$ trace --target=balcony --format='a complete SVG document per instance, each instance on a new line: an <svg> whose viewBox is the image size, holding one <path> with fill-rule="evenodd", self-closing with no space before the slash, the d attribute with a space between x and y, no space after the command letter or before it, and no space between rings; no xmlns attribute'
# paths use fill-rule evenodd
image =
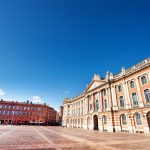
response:
<svg viewBox="0 0 150 150"><path fill-rule="evenodd" d="M133 105L133 108L138 108L139 107L138 103L137 105Z"/></svg>
<svg viewBox="0 0 150 150"><path fill-rule="evenodd" d="M120 110L126 110L125 106L120 106L120 108L119 106Z"/></svg>
<svg viewBox="0 0 150 150"><path fill-rule="evenodd" d="M148 102L144 104L144 107L150 107L150 102Z"/></svg>

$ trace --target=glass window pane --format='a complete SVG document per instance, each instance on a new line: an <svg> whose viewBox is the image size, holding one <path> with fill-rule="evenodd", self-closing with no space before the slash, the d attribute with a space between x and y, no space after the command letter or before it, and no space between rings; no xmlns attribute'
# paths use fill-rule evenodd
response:
<svg viewBox="0 0 150 150"><path fill-rule="evenodd" d="M144 75L141 79L142 84L146 84L147 82L146 77Z"/></svg>
<svg viewBox="0 0 150 150"><path fill-rule="evenodd" d="M121 92L122 92L122 86L120 84L118 87L118 91Z"/></svg>
<svg viewBox="0 0 150 150"><path fill-rule="evenodd" d="M124 101L123 96L120 96L120 106L123 107L124 107Z"/></svg>
<svg viewBox="0 0 150 150"><path fill-rule="evenodd" d="M123 113L121 117L122 117L122 124L125 125L127 124L126 119L126 117Z"/></svg>
<svg viewBox="0 0 150 150"><path fill-rule="evenodd" d="M98 111L99 107L99 103L97 99L96 101L96 108Z"/></svg>
<svg viewBox="0 0 150 150"><path fill-rule="evenodd" d="M138 105L137 97L136 93L133 93L132 96L133 101L133 105L136 105L134 106Z"/></svg>
<svg viewBox="0 0 150 150"><path fill-rule="evenodd" d="M150 101L150 93L149 89L145 89L147 90L144 90L145 99L146 103L149 103Z"/></svg>
<svg viewBox="0 0 150 150"><path fill-rule="evenodd" d="M107 100L105 100L104 103L104 108L106 111L107 107Z"/></svg>
<svg viewBox="0 0 150 150"><path fill-rule="evenodd" d="M140 114L138 113L134 116L136 116L136 121L137 125L142 125L141 118Z"/></svg>
<svg viewBox="0 0 150 150"><path fill-rule="evenodd" d="M130 87L133 88L134 88L134 82L132 80L130 83Z"/></svg>

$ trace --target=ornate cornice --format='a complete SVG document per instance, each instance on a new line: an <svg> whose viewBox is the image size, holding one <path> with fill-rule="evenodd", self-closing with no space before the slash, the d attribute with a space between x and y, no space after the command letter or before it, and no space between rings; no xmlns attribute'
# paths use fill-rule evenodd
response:
<svg viewBox="0 0 150 150"><path fill-rule="evenodd" d="M81 95L71 98L68 98L64 99L64 104L71 103L80 99L81 98L85 98L83 97L87 95L86 94L95 90L99 88L103 88L103 87L107 85L105 84L111 84L113 87L113 83L117 82L116 81L126 77L132 74L137 72L138 71L150 66L150 58L148 58L144 60L128 69L126 70L123 66L120 73L116 75L113 75L113 73L107 72L106 75L106 79L102 79L99 75L95 74L93 78L92 79L92 80L89 85L87 85L86 89L84 91ZM95 81L99 81L104 82L104 83L88 91L87 89L89 89L89 88L92 84Z"/></svg>

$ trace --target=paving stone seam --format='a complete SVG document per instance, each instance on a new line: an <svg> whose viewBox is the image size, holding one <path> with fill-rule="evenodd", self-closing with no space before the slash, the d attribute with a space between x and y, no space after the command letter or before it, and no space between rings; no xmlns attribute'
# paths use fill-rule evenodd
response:
<svg viewBox="0 0 150 150"><path fill-rule="evenodd" d="M36 129L33 127L32 127L35 132L37 133L50 144L55 144L53 142L49 140L49 139Z"/></svg>
<svg viewBox="0 0 150 150"><path fill-rule="evenodd" d="M12 131L16 129L16 128L16 127L9 130L8 131L3 133L3 134L0 135L0 138L6 135Z"/></svg>
<svg viewBox="0 0 150 150"><path fill-rule="evenodd" d="M66 138L71 139L71 140L76 141L80 143L84 143L85 145L85 143L92 148L97 149L95 150L100 150L98 149L100 148L95 148L95 142L94 142L87 140L81 138L66 134L60 132L54 131L50 129L44 128L42 126L43 129L48 131L62 136ZM109 146L105 145L105 143L100 143L102 144L97 144L97 147L100 146L101 147L102 146L105 150L105 148L113 150L116 150L116 148L113 148Z"/></svg>

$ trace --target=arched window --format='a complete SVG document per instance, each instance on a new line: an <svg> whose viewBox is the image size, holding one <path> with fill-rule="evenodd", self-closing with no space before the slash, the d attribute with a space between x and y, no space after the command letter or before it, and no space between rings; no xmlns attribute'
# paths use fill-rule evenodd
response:
<svg viewBox="0 0 150 150"><path fill-rule="evenodd" d="M120 107L124 107L124 101L123 96L120 96L119 100L120 98Z"/></svg>
<svg viewBox="0 0 150 150"><path fill-rule="evenodd" d="M92 109L92 104L90 104L90 112Z"/></svg>
<svg viewBox="0 0 150 150"><path fill-rule="evenodd" d="M136 93L133 93L132 95L133 105L136 106L138 105L137 97Z"/></svg>
<svg viewBox="0 0 150 150"><path fill-rule="evenodd" d="M122 86L120 84L118 87L118 91L121 92L122 92Z"/></svg>
<svg viewBox="0 0 150 150"><path fill-rule="evenodd" d="M97 99L96 101L96 108L98 111L99 107L99 103Z"/></svg>
<svg viewBox="0 0 150 150"><path fill-rule="evenodd" d="M104 120L104 124L107 124L107 118L104 114L103 118Z"/></svg>
<svg viewBox="0 0 150 150"><path fill-rule="evenodd" d="M145 89L147 90L144 90L145 99L146 103L150 103L150 93L149 89Z"/></svg>
<svg viewBox="0 0 150 150"><path fill-rule="evenodd" d="M122 114L121 117L122 124L125 125L127 124L126 119L126 118L125 114Z"/></svg>
<svg viewBox="0 0 150 150"><path fill-rule="evenodd" d="M130 88L134 88L134 81L131 81L130 84Z"/></svg>
<svg viewBox="0 0 150 150"><path fill-rule="evenodd" d="M104 110L108 109L107 108L107 100L104 100Z"/></svg>
<svg viewBox="0 0 150 150"><path fill-rule="evenodd" d="M138 113L135 114L136 124L138 125L142 125L141 119L141 115Z"/></svg>
<svg viewBox="0 0 150 150"><path fill-rule="evenodd" d="M141 81L143 85L147 83L147 80L145 76L144 75L141 79Z"/></svg>

